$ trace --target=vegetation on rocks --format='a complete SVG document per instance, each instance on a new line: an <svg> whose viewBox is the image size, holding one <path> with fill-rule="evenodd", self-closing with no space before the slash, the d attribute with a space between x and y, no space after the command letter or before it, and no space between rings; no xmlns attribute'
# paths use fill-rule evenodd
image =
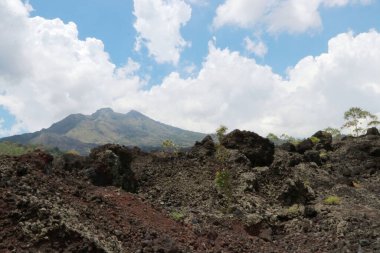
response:
<svg viewBox="0 0 380 253"><path fill-rule="evenodd" d="M337 205L341 204L341 200L338 196L332 195L334 196L328 196L328 197L324 199L324 203L328 205Z"/></svg>

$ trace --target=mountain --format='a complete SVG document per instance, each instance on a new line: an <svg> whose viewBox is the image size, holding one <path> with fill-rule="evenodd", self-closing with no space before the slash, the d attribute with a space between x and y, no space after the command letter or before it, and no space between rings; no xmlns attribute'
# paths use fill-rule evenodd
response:
<svg viewBox="0 0 380 253"><path fill-rule="evenodd" d="M75 114L70 115L48 128L32 133L17 135L0 139L0 141L8 141L23 144L41 144L51 148L57 147L62 150L74 149L81 153L88 153L91 148L98 145L109 143L113 143L131 146L137 146L146 149L160 147L164 140L169 139L181 147L187 147L192 146L194 142L203 138L205 134L185 130L158 122L148 117L137 111L133 110L125 114L115 112L109 108L104 108L97 111L91 115Z"/></svg>

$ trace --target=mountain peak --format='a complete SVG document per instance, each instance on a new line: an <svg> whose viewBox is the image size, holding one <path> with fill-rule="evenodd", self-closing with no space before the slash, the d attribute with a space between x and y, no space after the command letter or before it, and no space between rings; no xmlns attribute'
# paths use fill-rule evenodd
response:
<svg viewBox="0 0 380 253"><path fill-rule="evenodd" d="M110 108L100 108L102 109L98 109L94 114L93 112L92 116L97 116L95 117L99 116L106 115L114 113L114 111Z"/></svg>
<svg viewBox="0 0 380 253"><path fill-rule="evenodd" d="M148 118L148 117L141 113L135 110L130 110L127 114L126 112L126 116L128 116L134 118Z"/></svg>

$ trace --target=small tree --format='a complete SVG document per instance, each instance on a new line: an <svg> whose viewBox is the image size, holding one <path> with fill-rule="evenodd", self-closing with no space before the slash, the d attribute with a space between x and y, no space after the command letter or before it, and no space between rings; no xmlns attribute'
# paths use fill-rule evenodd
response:
<svg viewBox="0 0 380 253"><path fill-rule="evenodd" d="M221 143L228 129L226 126L222 125L216 130L216 135L218 139L218 143L216 145L216 152L215 157L219 164L219 167L216 172L215 177L215 184L218 189L226 196L227 202L227 211L229 213L232 199L232 185L230 172L228 169L228 160L230 155L228 151Z"/></svg>
<svg viewBox="0 0 380 253"><path fill-rule="evenodd" d="M272 133L270 133L265 137L271 141L271 142L276 143L280 141L280 138L276 135Z"/></svg>
<svg viewBox="0 0 380 253"><path fill-rule="evenodd" d="M341 131L338 129L330 127L328 127L324 129L324 131L331 134L333 138L335 138L341 135Z"/></svg>
<svg viewBox="0 0 380 253"><path fill-rule="evenodd" d="M219 142L220 144L222 140L226 133L228 129L226 126L222 125L216 130L216 134Z"/></svg>
<svg viewBox="0 0 380 253"><path fill-rule="evenodd" d="M342 127L344 130L344 128L351 129L354 134L356 137L360 135L365 130L365 126L366 127L379 125L380 121L379 123L377 116L372 114L369 112L362 109L358 107L353 107L344 113L344 117L345 121L346 121ZM366 124L366 126L363 125Z"/></svg>
<svg viewBox="0 0 380 253"><path fill-rule="evenodd" d="M164 150L165 151L169 153L174 153L176 156L178 153L179 148L173 141L166 139L168 140L163 141L162 146Z"/></svg>
<svg viewBox="0 0 380 253"><path fill-rule="evenodd" d="M293 145L297 145L300 141L300 140L295 138L295 137L290 136L286 134L281 134L280 139L286 142L292 143Z"/></svg>

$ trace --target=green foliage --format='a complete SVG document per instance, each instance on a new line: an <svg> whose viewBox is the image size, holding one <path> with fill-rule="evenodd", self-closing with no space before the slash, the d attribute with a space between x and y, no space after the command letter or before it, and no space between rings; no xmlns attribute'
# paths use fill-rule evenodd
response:
<svg viewBox="0 0 380 253"><path fill-rule="evenodd" d="M328 153L325 151L321 151L319 155L321 159L324 159L328 157Z"/></svg>
<svg viewBox="0 0 380 253"><path fill-rule="evenodd" d="M280 139L286 142L292 143L294 145L298 145L300 142L300 140L286 134L282 134L280 137Z"/></svg>
<svg viewBox="0 0 380 253"><path fill-rule="evenodd" d="M223 146L219 144L219 145L216 146L216 151L215 156L219 163L220 162L223 165L221 166L225 166L229 158L229 153L227 149Z"/></svg>
<svg viewBox="0 0 380 253"><path fill-rule="evenodd" d="M0 155L4 155L17 156L25 154L32 151L36 149L36 146L28 145L29 146L14 143L10 142L1 142L0 145Z"/></svg>
<svg viewBox="0 0 380 253"><path fill-rule="evenodd" d="M323 130L323 131L331 134L333 138L335 138L341 135L341 131L338 129L330 127L328 127Z"/></svg>
<svg viewBox="0 0 380 253"><path fill-rule="evenodd" d="M185 215L181 212L174 211L170 213L170 217L174 220L176 221L180 221L184 219L185 217Z"/></svg>
<svg viewBox="0 0 380 253"><path fill-rule="evenodd" d="M220 144L222 140L226 133L228 129L226 126L222 125L216 130L216 134L219 142Z"/></svg>
<svg viewBox="0 0 380 253"><path fill-rule="evenodd" d="M310 139L314 145L319 143L320 141L320 139L314 136L310 137Z"/></svg>
<svg viewBox="0 0 380 253"><path fill-rule="evenodd" d="M224 192L228 191L231 187L230 179L230 175L229 171L225 170L221 171L217 171L215 178L215 183L218 188L222 191Z"/></svg>
<svg viewBox="0 0 380 253"><path fill-rule="evenodd" d="M80 153L74 149L71 149L65 152L67 154L76 155L80 155Z"/></svg>
<svg viewBox="0 0 380 253"><path fill-rule="evenodd" d="M301 214L301 206L299 204L295 204L286 209L286 213L291 216L296 216Z"/></svg>
<svg viewBox="0 0 380 253"><path fill-rule="evenodd" d="M172 153L176 155L178 154L179 150L179 148L173 141L169 140L165 140L164 142L163 140L162 146L165 151L165 152Z"/></svg>
<svg viewBox="0 0 380 253"><path fill-rule="evenodd" d="M276 135L272 133L270 133L265 137L271 141L271 142L276 143L280 141L280 138Z"/></svg>
<svg viewBox="0 0 380 253"><path fill-rule="evenodd" d="M328 205L337 205L341 204L341 200L338 196L334 195L330 196L324 199L324 203Z"/></svg>
<svg viewBox="0 0 380 253"><path fill-rule="evenodd" d="M342 127L342 128L346 128L351 130L356 137L364 133L365 129L371 126L376 126L380 124L376 115L374 115L369 112L362 109L358 107L353 107L344 113L344 117L345 121L346 121Z"/></svg>

